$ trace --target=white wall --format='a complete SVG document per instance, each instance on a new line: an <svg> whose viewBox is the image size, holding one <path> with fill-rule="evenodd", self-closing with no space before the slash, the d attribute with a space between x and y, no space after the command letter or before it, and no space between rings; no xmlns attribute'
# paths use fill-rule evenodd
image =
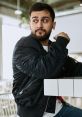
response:
<svg viewBox="0 0 82 117"><path fill-rule="evenodd" d="M30 32L27 28L21 27L17 24L19 24L19 22L10 18L3 18L2 23L2 50L3 64L2 62L3 66L3 68L2 72L3 70L2 75L3 73L2 79L11 79L13 78L12 74L13 76L12 65L12 56L14 47L17 41L23 36L27 36Z"/></svg>
<svg viewBox="0 0 82 117"><path fill-rule="evenodd" d="M2 24L1 26L2 22L2 19L0 19L0 80L2 76Z"/></svg>
<svg viewBox="0 0 82 117"><path fill-rule="evenodd" d="M71 40L69 44L68 45L69 53L79 53L77 52L82 53L82 10L77 12L76 11L72 12L74 11L70 12L69 10L69 13L62 13L58 15L57 14L55 21L56 19L56 27L55 32L54 30L52 35L54 36L58 33L61 32L65 31L64 32L68 33L69 36Z"/></svg>

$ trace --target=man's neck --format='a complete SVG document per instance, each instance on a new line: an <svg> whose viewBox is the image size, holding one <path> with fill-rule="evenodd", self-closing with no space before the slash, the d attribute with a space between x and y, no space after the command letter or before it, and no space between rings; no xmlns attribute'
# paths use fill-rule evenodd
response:
<svg viewBox="0 0 82 117"><path fill-rule="evenodd" d="M41 41L41 44L44 46L48 46L48 40L44 40L46 41Z"/></svg>

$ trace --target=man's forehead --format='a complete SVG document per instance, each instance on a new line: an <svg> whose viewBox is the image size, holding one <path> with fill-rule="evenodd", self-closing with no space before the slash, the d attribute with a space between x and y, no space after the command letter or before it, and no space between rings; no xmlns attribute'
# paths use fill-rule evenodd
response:
<svg viewBox="0 0 82 117"><path fill-rule="evenodd" d="M30 17L50 17L50 13L48 11L42 10L44 11L34 11L32 12Z"/></svg>

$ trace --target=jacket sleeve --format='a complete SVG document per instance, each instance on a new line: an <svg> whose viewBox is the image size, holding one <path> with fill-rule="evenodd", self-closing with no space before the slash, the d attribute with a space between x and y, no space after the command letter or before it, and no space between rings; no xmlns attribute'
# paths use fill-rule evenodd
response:
<svg viewBox="0 0 82 117"><path fill-rule="evenodd" d="M36 48L37 47L29 47L31 46L24 47L23 45L21 46L16 46L15 49L13 56L13 61L17 68L24 73L30 75L28 76L33 76L39 78L49 78L54 75L56 77L59 72L59 71L64 64L65 63L68 52L66 48L66 46L68 42L68 40L66 39L63 38L65 37L58 37L57 41L52 43L50 47L48 52L44 55L41 54Z"/></svg>
<svg viewBox="0 0 82 117"><path fill-rule="evenodd" d="M66 62L64 66L65 66L66 71L65 72L65 76L69 77L73 78L71 77L78 78L76 77L82 78L82 63L80 62L79 62L73 58L68 56Z"/></svg>

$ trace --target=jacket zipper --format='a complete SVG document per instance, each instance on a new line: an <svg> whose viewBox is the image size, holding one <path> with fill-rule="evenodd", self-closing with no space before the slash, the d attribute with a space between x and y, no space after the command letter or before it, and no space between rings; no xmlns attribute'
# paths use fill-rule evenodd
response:
<svg viewBox="0 0 82 117"><path fill-rule="evenodd" d="M44 112L46 112L49 100L50 97L48 97L46 105Z"/></svg>
<svg viewBox="0 0 82 117"><path fill-rule="evenodd" d="M33 83L37 81L37 79L33 80L26 88L22 89L19 93L21 95L25 89L29 88Z"/></svg>

